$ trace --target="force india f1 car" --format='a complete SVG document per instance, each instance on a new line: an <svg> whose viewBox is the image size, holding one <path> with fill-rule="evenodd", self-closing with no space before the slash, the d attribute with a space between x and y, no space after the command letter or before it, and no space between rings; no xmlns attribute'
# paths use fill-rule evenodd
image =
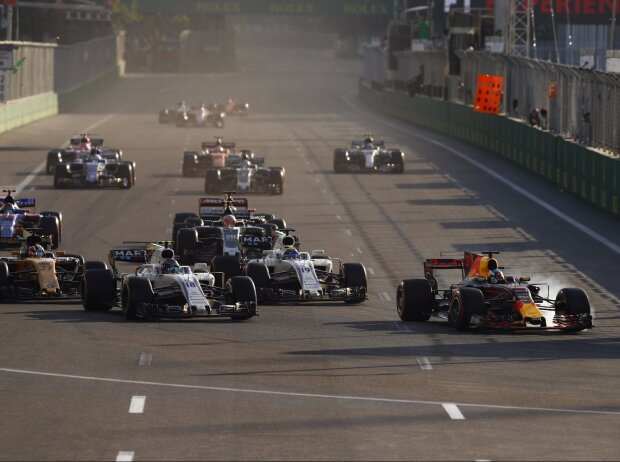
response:
<svg viewBox="0 0 620 462"><path fill-rule="evenodd" d="M256 315L256 291L251 278L241 276L225 279L223 275L209 272L207 264L195 265L193 270L188 266L179 266L174 259L174 252L166 246L170 243L126 243L125 247L111 250L109 256L112 269L98 269L85 271L82 293L82 303L85 310L92 311L106 311L119 304L125 316L130 319L139 318L147 319L151 317L182 318L197 316L225 316L237 321L246 320ZM121 274L116 267L116 261L142 263L134 272Z"/></svg>
<svg viewBox="0 0 620 462"><path fill-rule="evenodd" d="M117 162L121 162L123 153L120 149L103 148L104 140L101 138L90 138L86 133L77 138L71 138L69 146L61 150L56 149L48 152L46 168L47 175L53 175L56 170L56 165L63 163L69 163L74 161L79 157L80 153L90 153L93 148L99 148L101 157L110 161Z"/></svg>
<svg viewBox="0 0 620 462"><path fill-rule="evenodd" d="M35 202L35 198L18 198L16 201L10 194L16 190L8 189L3 191L8 194L4 199L0 199L0 249L19 249L27 236L34 233L50 237L52 249L56 249L61 241L62 217L61 212L51 211L43 211L40 213L34 213Z"/></svg>
<svg viewBox="0 0 620 462"><path fill-rule="evenodd" d="M37 299L54 299L62 297L78 296L85 268L96 268L101 267L98 262L84 262L83 256L58 252L54 253L50 249L50 241L35 235L30 235L23 242L21 251L13 252L13 256L7 257L0 257L0 300Z"/></svg>
<svg viewBox="0 0 620 462"><path fill-rule="evenodd" d="M529 329L552 329L566 331L579 331L593 327L589 300L585 291L579 288L565 288L560 290L554 300L540 294L542 287L548 284L531 284L528 277L516 278L502 275L497 261L493 256L496 252L484 252L480 254L465 252L463 259L427 259L424 263L425 279L408 279L401 282L397 290L397 311L402 321L426 321L432 316L447 318L450 324L458 330L466 330L470 328ZM448 269L460 269L463 277L462 281L445 288L439 288L434 271Z"/></svg>
<svg viewBox="0 0 620 462"><path fill-rule="evenodd" d="M350 149L336 149L334 152L333 164L335 173L362 172L403 173L404 169L404 155L402 151L397 149L386 149L383 141L376 140L368 135L363 141L357 140L352 141Z"/></svg>
<svg viewBox="0 0 620 462"><path fill-rule="evenodd" d="M82 152L77 155L73 161L56 165L54 175L54 187L58 189L70 187L86 187L105 188L116 187L126 189L131 188L135 183L135 162L124 161L120 162L113 158L103 157L103 153L91 152Z"/></svg>

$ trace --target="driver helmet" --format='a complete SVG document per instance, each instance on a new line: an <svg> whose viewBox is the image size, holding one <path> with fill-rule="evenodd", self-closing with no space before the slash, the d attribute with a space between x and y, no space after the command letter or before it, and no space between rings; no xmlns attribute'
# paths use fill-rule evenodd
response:
<svg viewBox="0 0 620 462"><path fill-rule="evenodd" d="M505 278L502 272L498 269L494 269L489 271L488 282L492 284L497 284L505 282Z"/></svg>
<svg viewBox="0 0 620 462"><path fill-rule="evenodd" d="M289 248L284 251L282 256L282 260L294 260L299 258L299 254L296 249L292 248Z"/></svg>
<svg viewBox="0 0 620 462"><path fill-rule="evenodd" d="M171 259L165 259L161 265L161 270L162 274L176 274L180 273L180 267L178 263L175 259L169 258Z"/></svg>
<svg viewBox="0 0 620 462"><path fill-rule="evenodd" d="M369 136L364 139L364 144L368 145L372 145L373 143L373 138Z"/></svg>
<svg viewBox="0 0 620 462"><path fill-rule="evenodd" d="M28 256L31 257L43 257L45 252L44 248L41 245L37 244L36 245L30 246L28 249Z"/></svg>
<svg viewBox="0 0 620 462"><path fill-rule="evenodd" d="M222 219L222 223L223 227L227 228L231 228L235 226L236 222L236 218L232 215L230 214L226 214Z"/></svg>
<svg viewBox="0 0 620 462"><path fill-rule="evenodd" d="M87 144L91 142L90 138L87 136L83 136L80 141L80 143L85 144Z"/></svg>

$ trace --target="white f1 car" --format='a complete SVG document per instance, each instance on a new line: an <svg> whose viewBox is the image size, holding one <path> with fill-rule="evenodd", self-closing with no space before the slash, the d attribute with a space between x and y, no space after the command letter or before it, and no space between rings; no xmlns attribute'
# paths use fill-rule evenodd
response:
<svg viewBox="0 0 620 462"><path fill-rule="evenodd" d="M403 173L404 169L404 155L402 151L398 149L386 149L383 141L375 140L371 136L367 135L363 141L359 140L352 141L350 149L336 149L334 152L333 164L335 173L362 172Z"/></svg>
<svg viewBox="0 0 620 462"><path fill-rule="evenodd" d="M221 273L210 273L206 264L196 264L193 269L188 266L179 266L174 258L174 251L166 247L169 243L142 243L128 242L125 247L110 250L109 258L112 269L86 270L82 290L82 303L85 310L92 311L106 311L119 304L126 317L132 319L138 318L147 319L151 317L182 318L200 315L209 316L225 316L237 321L246 320L256 315L257 296L253 282L249 277L241 276L227 278ZM116 261L142 263L133 273L120 273L116 267Z"/></svg>

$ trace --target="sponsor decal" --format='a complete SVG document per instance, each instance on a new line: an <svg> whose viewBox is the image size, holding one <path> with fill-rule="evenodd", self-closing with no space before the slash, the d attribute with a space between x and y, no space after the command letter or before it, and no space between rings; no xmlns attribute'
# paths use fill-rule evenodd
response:
<svg viewBox="0 0 620 462"><path fill-rule="evenodd" d="M248 246L259 246L264 244L269 245L271 245L271 241L272 242L270 237L262 236L244 236L243 235L242 240L243 245Z"/></svg>
<svg viewBox="0 0 620 462"><path fill-rule="evenodd" d="M389 15L387 5L379 3L369 3L352 2L346 3L343 7L343 13L346 14L371 15Z"/></svg>
<svg viewBox="0 0 620 462"><path fill-rule="evenodd" d="M140 249L129 249L125 250L114 250L113 253L115 259L120 260L128 260L130 261L136 259L144 259L146 255L146 250Z"/></svg>
<svg viewBox="0 0 620 462"><path fill-rule="evenodd" d="M270 13L300 14L314 14L316 5L312 3L281 2L272 2L270 5Z"/></svg>

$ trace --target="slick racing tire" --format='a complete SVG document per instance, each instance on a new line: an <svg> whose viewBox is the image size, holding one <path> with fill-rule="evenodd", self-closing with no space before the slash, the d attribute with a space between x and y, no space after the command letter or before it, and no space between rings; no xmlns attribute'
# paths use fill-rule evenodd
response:
<svg viewBox="0 0 620 462"><path fill-rule="evenodd" d="M259 294L261 289L270 287L270 275L267 267L264 263L254 262L249 262L245 269L245 274L253 281L257 291Z"/></svg>
<svg viewBox="0 0 620 462"><path fill-rule="evenodd" d="M59 221L57 217L53 216L42 216L39 225L41 232L42 236L51 236L52 244L52 249L57 249L59 245L60 239L60 232Z"/></svg>
<svg viewBox="0 0 620 462"><path fill-rule="evenodd" d="M198 231L194 228L183 228L178 230L176 242L175 246L176 248L175 252L180 262L186 265L195 265L195 253L198 241Z"/></svg>
<svg viewBox="0 0 620 462"><path fill-rule="evenodd" d="M365 267L360 263L344 263L342 266L342 288L355 288L364 287L364 293L358 297L345 301L345 303L354 304L363 302L366 300L367 284L367 277Z"/></svg>
<svg viewBox="0 0 620 462"><path fill-rule="evenodd" d="M46 165L46 175L53 175L55 171L56 167L62 160L62 151L58 150L53 150L48 152Z"/></svg>
<svg viewBox="0 0 620 462"><path fill-rule="evenodd" d="M195 153L184 153L183 161L182 166L182 177L190 177L196 175L196 169L195 171L196 166Z"/></svg>
<svg viewBox="0 0 620 462"><path fill-rule="evenodd" d="M129 189L132 187L133 183L132 166L129 164L119 164L117 168L117 175L121 180L120 187L124 189Z"/></svg>
<svg viewBox="0 0 620 462"><path fill-rule="evenodd" d="M89 311L109 311L114 305L116 297L116 285L113 273L108 269L90 269L84 272L81 289L81 299L84 310Z"/></svg>
<svg viewBox="0 0 620 462"><path fill-rule="evenodd" d="M62 213L57 211L42 211L40 214L43 216L53 216L57 217L59 226L59 243L63 242L62 241Z"/></svg>
<svg viewBox="0 0 620 462"><path fill-rule="evenodd" d="M270 193L274 195L282 195L284 191L284 172L281 170L270 170L268 174L268 182L270 186Z"/></svg>
<svg viewBox="0 0 620 462"><path fill-rule="evenodd" d="M122 291L122 310L127 319L147 318L147 317L143 309L142 304L147 303L152 303L153 297L154 296L151 284L148 279L141 277L128 277L125 281Z"/></svg>
<svg viewBox="0 0 620 462"><path fill-rule="evenodd" d="M241 276L241 265L238 257L225 255L219 255L214 257L211 263L211 272L218 272L224 274L224 280L226 281L233 277Z"/></svg>
<svg viewBox="0 0 620 462"><path fill-rule="evenodd" d="M396 303L398 315L402 321L413 321L418 322L429 321L433 307L433 292L431 284L427 279L408 279L401 282L397 290Z"/></svg>
<svg viewBox="0 0 620 462"><path fill-rule="evenodd" d="M68 170L68 165L61 163L55 166L54 177L54 187L57 189L62 189L67 186L62 182L63 179L70 178L70 174Z"/></svg>
<svg viewBox="0 0 620 462"><path fill-rule="evenodd" d="M6 287L9 277L9 271L7 263L4 261L0 261L0 293L2 293L2 290Z"/></svg>
<svg viewBox="0 0 620 462"><path fill-rule="evenodd" d="M280 230L285 229L286 227L286 222L281 218L273 218L266 221L269 223L276 225L277 229Z"/></svg>
<svg viewBox="0 0 620 462"><path fill-rule="evenodd" d="M333 164L335 173L345 173L347 168L347 151L343 149L336 149L334 152Z"/></svg>
<svg viewBox="0 0 620 462"><path fill-rule="evenodd" d="M229 279L226 284L227 292L227 303L248 303L249 312L231 316L232 321L244 321L256 315L257 296L255 286L252 280L246 276L236 276Z"/></svg>
<svg viewBox="0 0 620 462"><path fill-rule="evenodd" d="M392 151L391 152L391 158L390 162L394 167L393 173L395 173L399 174L404 172L404 154L399 150L394 150Z"/></svg>
<svg viewBox="0 0 620 462"><path fill-rule="evenodd" d="M189 218L198 218L200 217L196 214L191 212L179 212L174 215L173 224L181 223L185 223L185 221Z"/></svg>
<svg viewBox="0 0 620 462"><path fill-rule="evenodd" d="M210 169L206 171L205 178L205 185L204 189L206 194L212 194L221 193L221 174L219 169Z"/></svg>
<svg viewBox="0 0 620 462"><path fill-rule="evenodd" d="M591 309L589 299L585 291L580 288L563 288L557 293L555 310L556 314L568 314L572 315L591 314Z"/></svg>
<svg viewBox="0 0 620 462"><path fill-rule="evenodd" d="M484 296L478 288L464 287L459 290L457 295L450 300L450 310L448 316L450 324L458 330L465 331L469 329L472 316L485 314Z"/></svg>
<svg viewBox="0 0 620 462"><path fill-rule="evenodd" d="M105 270L109 269L106 263L102 261L87 261L83 263L85 271L86 270L99 269Z"/></svg>

